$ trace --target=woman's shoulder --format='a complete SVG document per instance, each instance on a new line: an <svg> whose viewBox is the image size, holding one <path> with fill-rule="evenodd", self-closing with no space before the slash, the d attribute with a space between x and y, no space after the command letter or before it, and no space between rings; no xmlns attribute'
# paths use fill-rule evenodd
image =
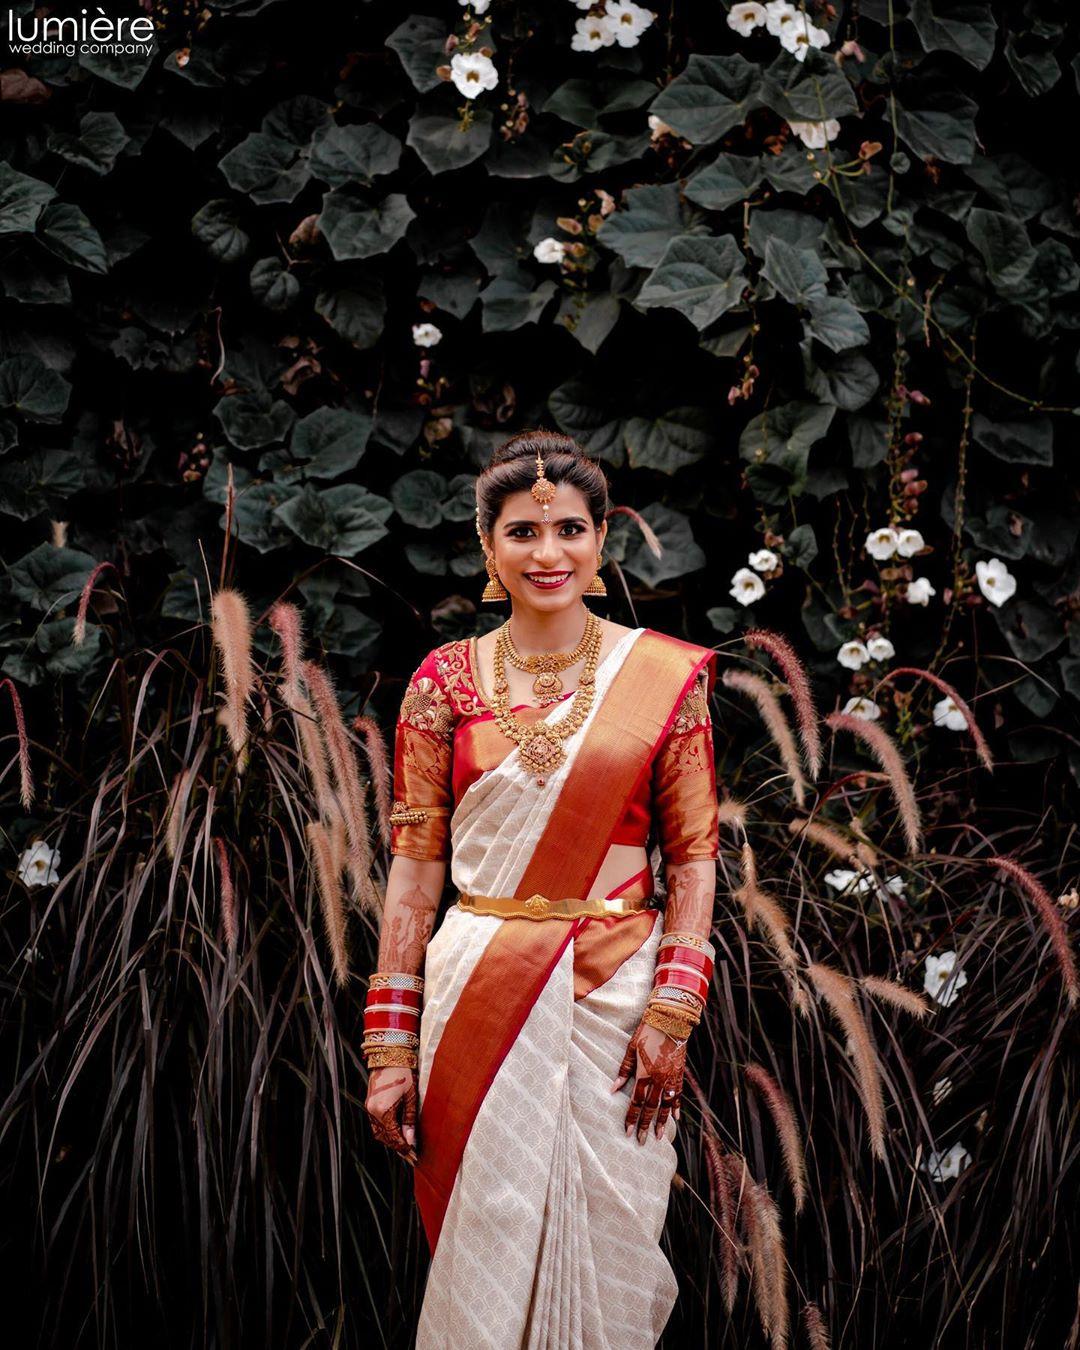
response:
<svg viewBox="0 0 1080 1350"><path fill-rule="evenodd" d="M425 681L435 686L448 702L454 714L458 716L470 716L480 711L480 702L477 693L470 652L471 638L459 638L450 640L430 650L413 675L413 682Z"/></svg>
<svg viewBox="0 0 1080 1350"><path fill-rule="evenodd" d="M706 659L714 659L716 655L715 649L664 633L654 629L646 628L643 633L649 636L658 647L666 646L672 649L683 651L696 662Z"/></svg>

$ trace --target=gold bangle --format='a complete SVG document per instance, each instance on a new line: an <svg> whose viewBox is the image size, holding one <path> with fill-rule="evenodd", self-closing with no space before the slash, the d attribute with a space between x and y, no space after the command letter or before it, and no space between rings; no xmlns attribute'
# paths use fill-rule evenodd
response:
<svg viewBox="0 0 1080 1350"><path fill-rule="evenodd" d="M387 1067L406 1067L415 1070L418 1066L418 1056L415 1050L404 1047L387 1047L367 1053L366 1062L368 1070Z"/></svg>
<svg viewBox="0 0 1080 1350"><path fill-rule="evenodd" d="M644 1023L657 1029L676 1040L685 1041L689 1036L694 1024L690 1024L675 1015L663 1011L652 1005L648 1005L641 1019Z"/></svg>

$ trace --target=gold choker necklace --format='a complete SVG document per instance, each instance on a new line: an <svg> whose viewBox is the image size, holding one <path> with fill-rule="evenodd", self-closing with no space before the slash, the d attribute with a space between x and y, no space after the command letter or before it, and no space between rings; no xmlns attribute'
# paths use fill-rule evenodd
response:
<svg viewBox="0 0 1080 1350"><path fill-rule="evenodd" d="M582 638L575 649L568 653L557 652L523 656L516 650L509 632L509 624L504 625L506 632L506 658L514 668L535 676L532 689L542 707L558 701L564 690L559 674L577 663L586 655L594 627L599 628L598 620L588 611Z"/></svg>
<svg viewBox="0 0 1080 1350"><path fill-rule="evenodd" d="M493 708L496 723L503 735L515 743L523 766L536 780L538 786L543 786L548 776L564 762L566 757L562 742L579 730L589 713L595 693L595 679L602 634L600 621L590 613L583 642L585 646L585 668L579 679L570 712L555 725L542 718L531 724L521 724L510 709L506 664L509 646L508 625L504 624L497 631L494 657L495 673L493 696Z"/></svg>

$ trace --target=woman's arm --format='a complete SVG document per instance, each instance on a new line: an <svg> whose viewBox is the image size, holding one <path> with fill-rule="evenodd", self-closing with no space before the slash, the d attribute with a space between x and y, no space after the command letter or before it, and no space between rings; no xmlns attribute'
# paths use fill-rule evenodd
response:
<svg viewBox="0 0 1080 1350"><path fill-rule="evenodd" d="M378 971L420 975L443 889L447 864L443 861L425 861L395 854L391 862L380 932ZM394 1066L370 1070L365 1106L375 1137L411 1163L416 1163L417 1075L414 1069Z"/></svg>

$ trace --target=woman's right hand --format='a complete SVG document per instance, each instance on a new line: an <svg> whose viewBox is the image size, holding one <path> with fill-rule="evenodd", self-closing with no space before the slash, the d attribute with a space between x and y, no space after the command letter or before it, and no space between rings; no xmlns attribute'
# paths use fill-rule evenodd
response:
<svg viewBox="0 0 1080 1350"><path fill-rule="evenodd" d="M416 1140L416 1123L418 1100L416 1071L405 1067L387 1067L370 1070L367 1096L365 1104L375 1138L399 1154L410 1164L417 1163Z"/></svg>

